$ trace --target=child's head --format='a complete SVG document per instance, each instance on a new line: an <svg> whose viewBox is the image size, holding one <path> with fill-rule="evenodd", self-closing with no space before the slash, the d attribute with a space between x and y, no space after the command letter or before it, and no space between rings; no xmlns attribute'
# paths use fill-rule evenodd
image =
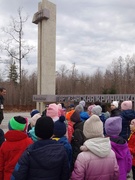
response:
<svg viewBox="0 0 135 180"><path fill-rule="evenodd" d="M34 127L36 123L37 119L41 117L40 113L38 113L33 116L32 117L30 123L31 127Z"/></svg>
<svg viewBox="0 0 135 180"><path fill-rule="evenodd" d="M36 114L40 114L39 110L35 109L33 109L30 113L31 117L32 117Z"/></svg>
<svg viewBox="0 0 135 180"><path fill-rule="evenodd" d="M121 110L127 110L132 109L132 101L128 100L129 101L123 101L121 104Z"/></svg>
<svg viewBox="0 0 135 180"><path fill-rule="evenodd" d="M66 129L65 118L64 116L60 116L59 119L60 120L57 120L54 124L54 133L53 131L54 136L59 138L63 137L66 133Z"/></svg>
<svg viewBox="0 0 135 180"><path fill-rule="evenodd" d="M12 117L9 121L8 126L9 130L16 130L25 132L27 124L27 119L21 116L16 116Z"/></svg>
<svg viewBox="0 0 135 180"><path fill-rule="evenodd" d="M116 117L111 117L107 119L106 118L105 125L105 131L108 136L115 136L119 135L122 129L122 118L119 116L114 116Z"/></svg>
<svg viewBox="0 0 135 180"><path fill-rule="evenodd" d="M118 108L119 104L119 102L117 101L113 101L111 104L111 110Z"/></svg>
<svg viewBox="0 0 135 180"><path fill-rule="evenodd" d="M99 117L100 116L94 115L91 116L91 117L84 122L83 131L84 134L87 139L95 138L97 137L101 137L105 136L103 134L103 124Z"/></svg>
<svg viewBox="0 0 135 180"><path fill-rule="evenodd" d="M102 113L102 107L99 105L97 105L93 107L91 111L93 115L94 114L98 116L100 116Z"/></svg>
<svg viewBox="0 0 135 180"><path fill-rule="evenodd" d="M38 119L35 125L35 134L38 138L43 139L50 139L52 137L54 128L54 123L51 117L45 116L39 118Z"/></svg>
<svg viewBox="0 0 135 180"><path fill-rule="evenodd" d="M58 118L59 112L58 114L59 109L57 104L53 103L49 104L49 105L47 109L46 115L49 116L54 120L55 119L56 120L57 119L58 121L59 116Z"/></svg>
<svg viewBox="0 0 135 180"><path fill-rule="evenodd" d="M130 124L130 128L131 132L135 132L135 119L134 119L132 120L131 120Z"/></svg>

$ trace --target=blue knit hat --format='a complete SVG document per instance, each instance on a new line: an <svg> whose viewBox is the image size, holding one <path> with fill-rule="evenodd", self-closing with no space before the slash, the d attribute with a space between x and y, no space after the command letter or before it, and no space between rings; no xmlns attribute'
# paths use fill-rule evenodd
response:
<svg viewBox="0 0 135 180"><path fill-rule="evenodd" d="M31 117L32 117L36 114L40 113L37 109L33 109L30 113Z"/></svg>
<svg viewBox="0 0 135 180"><path fill-rule="evenodd" d="M53 133L56 137L60 138L66 134L66 125L64 121L65 121L65 117L64 116L60 116L59 119L60 120L57 120L54 124L54 133Z"/></svg>

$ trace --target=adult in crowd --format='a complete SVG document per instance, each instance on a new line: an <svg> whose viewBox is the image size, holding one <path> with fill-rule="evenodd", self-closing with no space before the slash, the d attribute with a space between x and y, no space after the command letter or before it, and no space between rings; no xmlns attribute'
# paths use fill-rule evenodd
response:
<svg viewBox="0 0 135 180"><path fill-rule="evenodd" d="M0 87L0 123L1 125L2 121L4 118L3 109L4 111L4 97L6 94L6 89L2 87L1 89Z"/></svg>

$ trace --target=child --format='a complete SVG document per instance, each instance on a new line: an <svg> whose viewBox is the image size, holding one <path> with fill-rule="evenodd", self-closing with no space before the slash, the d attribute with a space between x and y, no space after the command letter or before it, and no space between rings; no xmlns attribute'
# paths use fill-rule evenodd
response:
<svg viewBox="0 0 135 180"><path fill-rule="evenodd" d="M131 135L130 136L128 140L128 146L132 156L132 167L133 179L135 180L135 119L133 119L130 124Z"/></svg>
<svg viewBox="0 0 135 180"><path fill-rule="evenodd" d="M28 146L29 145L33 143L33 141L27 135L24 131L25 131L26 123L27 123L25 118L20 116L16 116L12 118L11 118L8 125L9 126L9 130L5 135L5 137L6 141L4 142L3 143L0 149L0 179L3 180L9 180L13 170L18 160L24 151Z"/></svg>
<svg viewBox="0 0 135 180"><path fill-rule="evenodd" d="M12 175L11 180L13 179L19 180L32 179L36 179L41 180L39 179L58 180L68 180L69 178L69 166L67 154L63 145L63 144L59 143L56 141L51 139L51 138L53 134L54 127L54 123L51 117L45 116L43 116L38 119L35 126L35 133L38 138L38 141L37 141L33 144L27 148L27 149L19 160L16 166Z"/></svg>
<svg viewBox="0 0 135 180"><path fill-rule="evenodd" d="M85 180L83 179L92 180L110 180L110 179L114 180L118 180L119 176L119 169L115 155L115 154L111 149L110 141L109 138L104 138L103 131L103 124L99 117L96 115L92 115L89 119L84 122L83 131L84 134L87 139L81 147L82 152L77 156L77 159L75 163L74 169L71 176L71 180L81 180L79 179Z"/></svg>
<svg viewBox="0 0 135 180"><path fill-rule="evenodd" d="M132 161L130 152L128 146L127 142L126 141L123 137L119 136L120 133L122 129L122 118L118 116L114 116L116 117L111 117L106 120L105 125L105 129L107 136L111 137L110 138L112 150L115 152L117 161L119 166L119 180L126 180L127 178L127 173L129 173L131 169L132 165Z"/></svg>
<svg viewBox="0 0 135 180"><path fill-rule="evenodd" d="M37 137L35 134L35 126L37 119L41 117L41 115L39 114L35 114L31 119L30 124L29 124L31 128L28 132L28 136L31 137L31 138L34 142L37 141L38 138Z"/></svg>
<svg viewBox="0 0 135 180"><path fill-rule="evenodd" d="M54 123L54 130L53 134L54 134L52 139L58 141L58 142L63 144L66 150L68 157L69 161L69 165L71 166L72 158L72 149L71 145L68 141L67 137L65 136L66 132L66 127L65 118L64 116L60 116L59 120Z"/></svg>

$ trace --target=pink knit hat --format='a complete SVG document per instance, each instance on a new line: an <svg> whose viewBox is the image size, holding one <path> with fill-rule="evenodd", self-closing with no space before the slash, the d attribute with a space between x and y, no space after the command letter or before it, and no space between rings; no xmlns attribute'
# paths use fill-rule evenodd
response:
<svg viewBox="0 0 135 180"><path fill-rule="evenodd" d="M47 109L46 115L50 117L54 120L58 119L56 120L60 119L58 117L58 109L59 109L57 104L53 103L51 105L50 103Z"/></svg>
<svg viewBox="0 0 135 180"><path fill-rule="evenodd" d="M121 110L125 110L132 109L132 101L123 101L121 104Z"/></svg>

